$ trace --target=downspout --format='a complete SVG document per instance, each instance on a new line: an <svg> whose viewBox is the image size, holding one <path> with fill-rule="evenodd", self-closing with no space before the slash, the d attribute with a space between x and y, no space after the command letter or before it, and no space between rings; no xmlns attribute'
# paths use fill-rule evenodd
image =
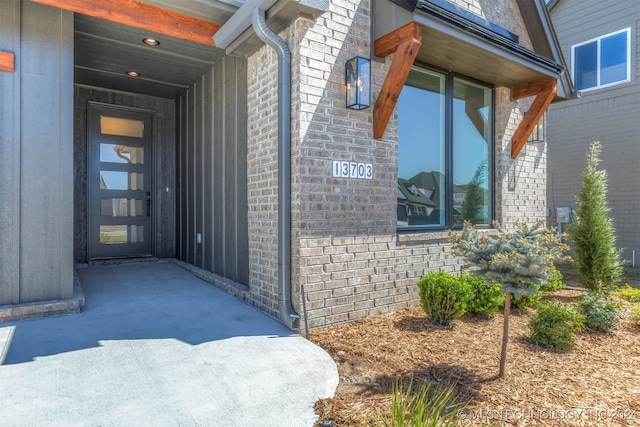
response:
<svg viewBox="0 0 640 427"><path fill-rule="evenodd" d="M285 41L267 27L265 20L265 11L259 8L254 8L252 16L252 26L259 39L276 50L278 57L278 293L280 317L284 324L291 329L298 329L299 315L292 306L291 295L291 200L291 83L290 79L291 59L290 51Z"/></svg>

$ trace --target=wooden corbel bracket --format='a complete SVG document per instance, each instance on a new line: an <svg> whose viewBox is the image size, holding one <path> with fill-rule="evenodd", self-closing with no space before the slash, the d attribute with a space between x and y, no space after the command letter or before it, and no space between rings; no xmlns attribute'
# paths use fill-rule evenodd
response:
<svg viewBox="0 0 640 427"><path fill-rule="evenodd" d="M513 160L518 156L535 127L556 95L557 89L557 79L550 77L537 81L523 84L515 86L512 91L513 98L518 99L535 96L535 98L522 120L512 138L511 156Z"/></svg>
<svg viewBox="0 0 640 427"><path fill-rule="evenodd" d="M422 43L422 30L419 24L412 22L374 41L374 54L379 57L385 57L395 52L393 60L373 109L373 116L374 138L378 139L382 137L398 100L400 94Z"/></svg>

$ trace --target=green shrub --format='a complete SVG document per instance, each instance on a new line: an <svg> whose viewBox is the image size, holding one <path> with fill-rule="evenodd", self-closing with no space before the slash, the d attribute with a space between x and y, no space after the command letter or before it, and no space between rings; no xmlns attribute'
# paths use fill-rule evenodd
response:
<svg viewBox="0 0 640 427"><path fill-rule="evenodd" d="M528 287L533 288L539 292L528 294L524 294L517 298L512 293L512 308L519 309L526 307L530 307L534 308L539 306L542 301L543 296L552 292L556 292L564 289L565 285L562 280L562 273L555 267L551 268L552 273L548 281L539 285L534 283L528 283Z"/></svg>
<svg viewBox="0 0 640 427"><path fill-rule="evenodd" d="M457 414L466 407L468 403L461 403L454 397L454 385L447 388L433 388L425 384L421 384L414 389L410 383L405 389L395 384L392 390L393 397L390 414L376 417L372 423L365 418L366 424L385 427L443 427L456 426L458 419Z"/></svg>
<svg viewBox="0 0 640 427"><path fill-rule="evenodd" d="M564 289L565 285L563 282L563 276L559 269L554 266L551 269L552 273L547 282L540 286L540 291L544 294L552 292L556 292Z"/></svg>
<svg viewBox="0 0 640 427"><path fill-rule="evenodd" d="M421 277L417 284L419 288L419 292L422 308L430 319L435 323L446 326L450 325L453 320L463 315L466 311L468 302L472 295L471 287L467 282L463 282L457 277L450 274L445 271L431 272Z"/></svg>
<svg viewBox="0 0 640 427"><path fill-rule="evenodd" d="M620 313L619 311L620 305L610 300L606 297L600 294L590 294L581 298L578 305L581 312L585 318L585 328L594 332L608 332L615 329L620 318Z"/></svg>
<svg viewBox="0 0 640 427"><path fill-rule="evenodd" d="M637 307L632 309L631 320L636 326L640 327L640 307Z"/></svg>
<svg viewBox="0 0 640 427"><path fill-rule="evenodd" d="M488 317L493 317L504 304L505 300L501 285L497 283L487 283L483 278L470 274L464 273L460 275L459 280L468 284L472 292L472 296L468 303L467 310L468 312Z"/></svg>
<svg viewBox="0 0 640 427"><path fill-rule="evenodd" d="M511 306L514 309L521 309L526 307L530 307L534 308L538 306L542 301L542 294L540 290L540 286L536 284L530 283L529 287L537 290L537 292L528 294L523 293L520 297L516 297L513 293L512 295Z"/></svg>
<svg viewBox="0 0 640 427"><path fill-rule="evenodd" d="M572 307L556 301L539 304L536 315L531 316L529 326L532 332L530 339L531 343L547 348L554 348L562 350L571 350L575 344L575 338L574 333L582 330L585 321L584 316Z"/></svg>
<svg viewBox="0 0 640 427"><path fill-rule="evenodd" d="M612 294L622 298L629 302L635 303L640 302L640 289L634 288L628 285L630 284L625 284L625 285L612 292Z"/></svg>

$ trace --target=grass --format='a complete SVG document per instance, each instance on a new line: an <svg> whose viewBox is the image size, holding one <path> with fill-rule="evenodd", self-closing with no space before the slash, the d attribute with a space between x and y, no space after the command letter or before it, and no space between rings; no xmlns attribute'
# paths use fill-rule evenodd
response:
<svg viewBox="0 0 640 427"><path fill-rule="evenodd" d="M384 427L447 427L457 425L458 413L467 406L467 402L459 403L455 396L455 385L448 387L433 387L423 383L414 387L412 381L404 387L396 382L392 388L392 401L390 414L380 415L374 419L373 425ZM366 422L371 423L363 414Z"/></svg>

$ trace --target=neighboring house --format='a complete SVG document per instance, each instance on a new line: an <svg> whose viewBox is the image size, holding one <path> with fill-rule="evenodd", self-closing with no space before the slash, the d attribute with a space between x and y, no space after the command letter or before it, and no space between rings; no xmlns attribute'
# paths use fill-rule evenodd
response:
<svg viewBox="0 0 640 427"><path fill-rule="evenodd" d="M304 319L312 329L418 303L416 281L429 270L460 271L460 262L450 252L446 231L460 226L465 202L480 227L490 228L491 222L536 221L546 217L546 145L525 142L552 99L567 98L572 91L543 0L392 1L388 0L33 0L8 0L0 8L0 300L2 318L25 317L43 310L73 310L74 268L104 259L154 256L172 259L296 329ZM371 58L369 71L345 84L345 64L353 57ZM371 82L371 107L346 108L345 90L355 88L368 103L367 82ZM407 221L414 209L425 220Z"/></svg>
<svg viewBox="0 0 640 427"><path fill-rule="evenodd" d="M549 2L550 12L561 48L577 90L581 93L580 98L551 105L547 114L548 166L548 205L551 210L550 224L557 224L557 208L575 208L575 198L580 190L588 149L593 141L600 141L603 147L601 168L606 169L608 176L608 202L616 230L618 247L623 249L623 258L631 264L640 253L640 193L637 186L640 181L640 3L636 0L560 0Z"/></svg>

